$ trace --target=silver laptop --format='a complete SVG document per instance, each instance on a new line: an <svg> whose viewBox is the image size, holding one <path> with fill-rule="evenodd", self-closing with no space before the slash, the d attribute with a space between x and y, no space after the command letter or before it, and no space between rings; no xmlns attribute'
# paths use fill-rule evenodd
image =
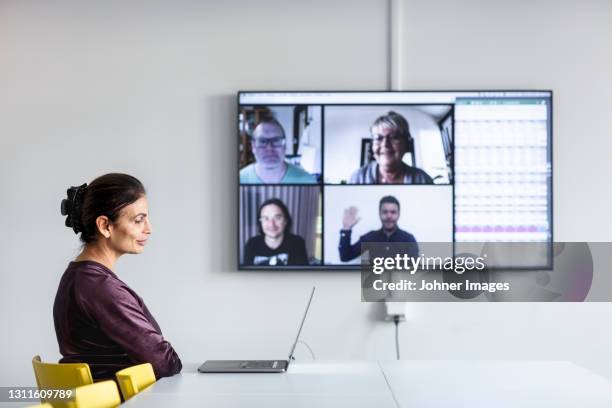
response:
<svg viewBox="0 0 612 408"><path fill-rule="evenodd" d="M287 371L290 363L294 358L294 352L313 297L315 291L315 287L313 287L302 319L298 331L296 338L291 348L288 360L207 360L197 369L201 373L278 373Z"/></svg>

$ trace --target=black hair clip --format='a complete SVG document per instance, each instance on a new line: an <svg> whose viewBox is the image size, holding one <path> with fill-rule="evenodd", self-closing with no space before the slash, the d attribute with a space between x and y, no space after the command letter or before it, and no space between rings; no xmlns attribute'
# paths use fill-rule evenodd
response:
<svg viewBox="0 0 612 408"><path fill-rule="evenodd" d="M82 196L87 186L87 182L79 186L72 186L67 191L67 197L69 198L61 200L61 214L67 217L65 223L66 227L71 227L75 233L81 232L82 228L80 224L80 212L82 201Z"/></svg>

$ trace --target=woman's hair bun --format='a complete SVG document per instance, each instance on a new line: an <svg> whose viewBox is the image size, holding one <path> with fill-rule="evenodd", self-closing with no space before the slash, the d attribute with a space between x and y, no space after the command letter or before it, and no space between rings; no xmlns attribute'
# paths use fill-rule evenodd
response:
<svg viewBox="0 0 612 408"><path fill-rule="evenodd" d="M82 211L83 197L87 187L87 182L79 186L72 186L67 191L67 198L62 200L61 205L61 214L67 217L65 223L66 226L73 229L75 233L83 232L83 226L81 216Z"/></svg>

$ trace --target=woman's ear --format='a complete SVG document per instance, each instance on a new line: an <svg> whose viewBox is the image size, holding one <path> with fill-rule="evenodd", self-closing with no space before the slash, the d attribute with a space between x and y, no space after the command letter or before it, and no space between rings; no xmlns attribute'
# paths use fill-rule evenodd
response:
<svg viewBox="0 0 612 408"><path fill-rule="evenodd" d="M111 233L111 229L112 229L110 221L107 216L101 215L96 218L96 225L98 230L102 236L106 238L110 238Z"/></svg>

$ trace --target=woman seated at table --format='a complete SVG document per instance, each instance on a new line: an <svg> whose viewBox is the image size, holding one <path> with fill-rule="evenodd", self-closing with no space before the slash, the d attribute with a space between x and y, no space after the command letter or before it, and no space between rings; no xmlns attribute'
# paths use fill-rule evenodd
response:
<svg viewBox="0 0 612 408"><path fill-rule="evenodd" d="M116 372L127 367L146 362L151 363L157 378L174 375L182 370L181 360L169 342L164 339L160 327L140 297L114 274L115 263L122 254L141 254L152 231L148 211L144 187L136 178L123 174L108 174L95 179L90 185L86 184L68 189L68 198L62 201L62 214L67 216L65 224L79 234L84 245L80 254L68 266L61 279L56 296L53 311L55 330L63 363L81 362L89 364L94 380L113 378Z"/></svg>

